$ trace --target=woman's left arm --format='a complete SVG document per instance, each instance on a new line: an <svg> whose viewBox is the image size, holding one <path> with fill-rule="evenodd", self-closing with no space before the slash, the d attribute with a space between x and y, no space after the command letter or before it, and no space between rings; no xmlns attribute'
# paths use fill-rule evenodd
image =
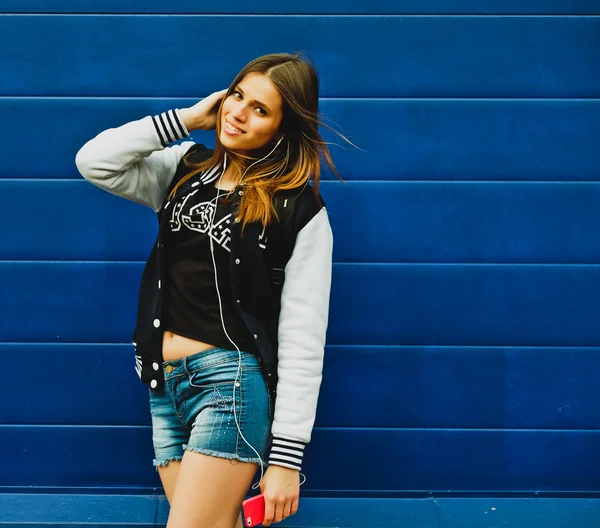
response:
<svg viewBox="0 0 600 528"><path fill-rule="evenodd" d="M333 237L326 210L322 207L298 233L292 255L285 269L285 280L282 292L278 334L278 374L277 395L272 429L273 443L269 458L270 466L265 475L262 488L265 495L267 516L265 526L271 521L278 522L296 511L299 492L299 475L305 445L310 441L316 413L317 402L321 383L325 341L328 322L329 302L331 282Z"/></svg>

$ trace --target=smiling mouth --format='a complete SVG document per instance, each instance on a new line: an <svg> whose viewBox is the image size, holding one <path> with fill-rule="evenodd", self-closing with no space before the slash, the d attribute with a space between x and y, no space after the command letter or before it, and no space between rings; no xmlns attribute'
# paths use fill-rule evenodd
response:
<svg viewBox="0 0 600 528"><path fill-rule="evenodd" d="M225 131L231 134L244 134L245 132L231 124L229 121L225 121Z"/></svg>

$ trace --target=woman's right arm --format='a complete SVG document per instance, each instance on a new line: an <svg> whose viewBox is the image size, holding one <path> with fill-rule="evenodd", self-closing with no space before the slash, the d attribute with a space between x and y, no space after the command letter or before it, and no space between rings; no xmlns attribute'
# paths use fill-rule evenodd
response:
<svg viewBox="0 0 600 528"><path fill-rule="evenodd" d="M169 143L189 136L188 129L185 125L179 110L170 110L158 116L149 116L139 120L130 122L120 127L106 130L86 143L78 152L76 158L76 165L83 177L95 185L114 194L148 206L156 211L160 210L167 190L182 157L194 143L190 141L169 147Z"/></svg>
<svg viewBox="0 0 600 528"><path fill-rule="evenodd" d="M77 168L85 179L103 189L120 196L148 206L156 211L160 210L167 190L174 176L180 160L194 143L190 141L169 147L170 143L189 136L189 132L197 129L210 130L215 128L218 107L226 93L226 90L213 93L189 108L172 110L153 117L149 116L126 124L120 127L106 130L88 142L81 148L76 157Z"/></svg>

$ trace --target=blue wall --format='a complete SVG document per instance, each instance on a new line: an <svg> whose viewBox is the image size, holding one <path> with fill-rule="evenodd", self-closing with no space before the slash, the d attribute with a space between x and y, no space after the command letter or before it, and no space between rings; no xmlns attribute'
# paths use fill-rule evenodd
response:
<svg viewBox="0 0 600 528"><path fill-rule="evenodd" d="M7 208L0 244L0 349L8 404L0 406L0 486L13 490L21 487L153 489L160 483L152 465L147 393L136 377L129 339L135 316L135 298L142 265L154 237L154 213L93 188L78 176L73 159L81 144L103 129L176 106L181 108L228 84L246 62L267 52L305 50L314 59L322 78L322 111L364 150L333 147L334 158L347 184L330 179L322 184L336 238L334 279L324 383L314 438L306 456L307 496L407 495L411 492L600 492L600 321L600 26L598 1L374 0L370 2L319 0L289 3L274 0L215 2L177 1L111 1L4 0L0 17L0 106L1 126L0 193ZM194 139L211 144L210 134L196 133Z"/></svg>

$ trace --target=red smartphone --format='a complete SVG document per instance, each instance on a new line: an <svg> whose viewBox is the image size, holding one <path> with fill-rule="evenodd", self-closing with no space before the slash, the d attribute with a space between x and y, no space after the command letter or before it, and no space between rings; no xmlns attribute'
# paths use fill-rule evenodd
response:
<svg viewBox="0 0 600 528"><path fill-rule="evenodd" d="M261 494L244 501L242 505L242 511L244 526L249 527L253 527L259 525L264 521L265 509L265 503L264 496Z"/></svg>

